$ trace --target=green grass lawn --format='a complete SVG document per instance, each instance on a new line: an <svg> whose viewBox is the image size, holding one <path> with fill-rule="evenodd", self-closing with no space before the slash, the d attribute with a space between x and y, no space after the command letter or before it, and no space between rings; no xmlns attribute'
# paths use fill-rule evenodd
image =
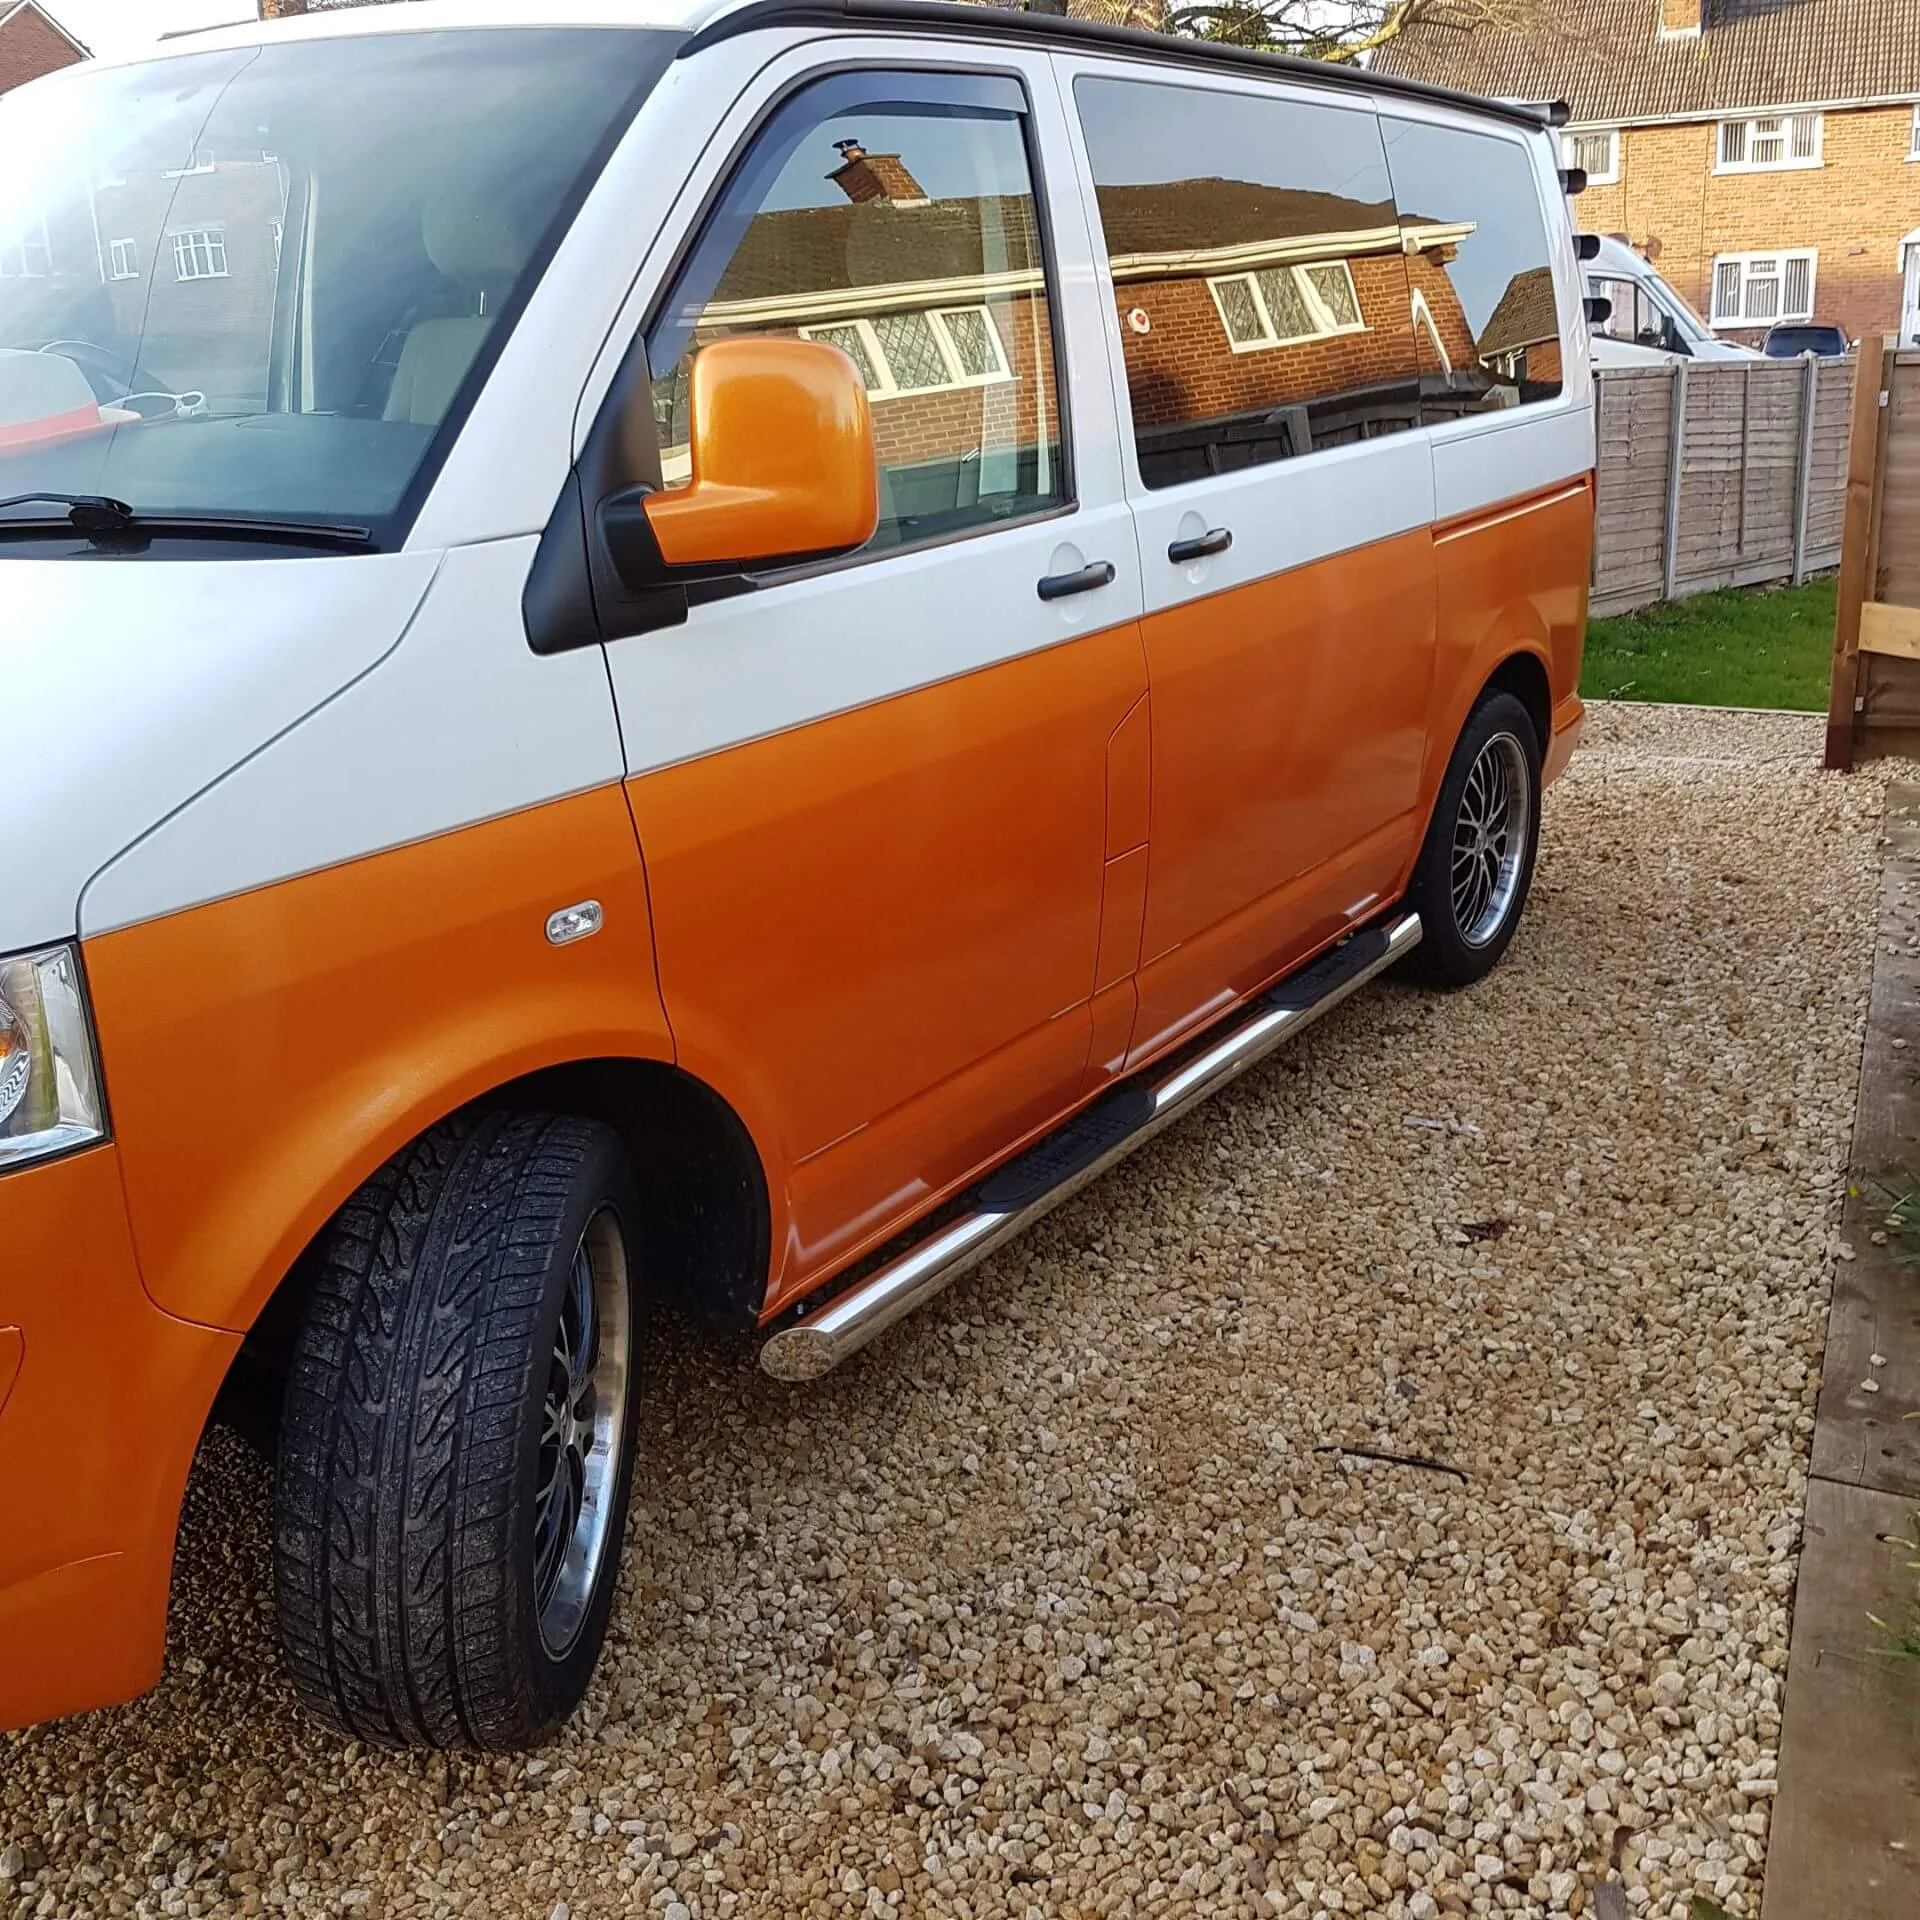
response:
<svg viewBox="0 0 1920 1920"><path fill-rule="evenodd" d="M1828 578L1793 588L1721 591L1654 605L1625 616L1595 621L1589 626L1580 690L1584 697L1825 711L1835 608L1835 583Z"/></svg>

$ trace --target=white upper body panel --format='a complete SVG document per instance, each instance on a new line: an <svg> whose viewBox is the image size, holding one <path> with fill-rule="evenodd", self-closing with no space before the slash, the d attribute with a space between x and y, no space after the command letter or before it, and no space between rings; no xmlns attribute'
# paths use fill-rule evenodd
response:
<svg viewBox="0 0 1920 1920"><path fill-rule="evenodd" d="M242 561L70 560L11 558L0 552L0 710L8 716L0 766L0 814L6 850L0 886L0 953L72 935L80 891L101 868L380 662L395 646L434 577L437 556L417 554Z"/></svg>
<svg viewBox="0 0 1920 1920"><path fill-rule="evenodd" d="M442 832L960 671L1092 621L1131 617L1141 603L1115 418L1109 285L1077 193L1069 120L1040 50L969 38L767 25L672 64L621 139L552 258L397 553L291 558L39 558L0 552L0 687L13 743L0 758L0 814L11 850L0 898L0 951L117 927ZM777 83L816 65L902 59L1019 71L1029 80L1053 206L1079 509L1006 542L1005 580L962 599L966 545L866 565L864 602L899 640L887 651L830 644L800 683L766 617L773 604L830 639L838 575L713 607L691 628L614 648L629 730L623 750L602 650L539 659L528 649L519 603L533 551L620 358L751 114ZM1591 466L1590 380L1582 330L1568 340L1566 394L1552 406L1430 430L1431 478L1417 460L1388 492L1400 517L1464 512ZM655 0L424 0L187 37L170 44L182 53L288 34L321 37L519 23L695 27L729 8ZM1034 614L1032 579L1078 556L1115 559L1119 577L1106 593ZM1534 146L1553 239L1567 231L1545 138L1507 129ZM1298 528L1331 550L1352 541L1308 512ZM1563 313L1580 311L1571 253L1556 272ZM1331 480L1376 458L1357 448L1323 468ZM1429 433L1387 447L1396 474ZM1394 113L1445 113L1394 95ZM742 673L713 670L730 649Z"/></svg>

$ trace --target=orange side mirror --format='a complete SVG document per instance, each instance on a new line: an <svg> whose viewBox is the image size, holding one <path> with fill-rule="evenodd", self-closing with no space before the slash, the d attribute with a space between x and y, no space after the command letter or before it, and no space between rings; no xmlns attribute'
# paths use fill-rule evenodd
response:
<svg viewBox="0 0 1920 1920"><path fill-rule="evenodd" d="M691 483L646 497L645 512L662 557L669 565L766 562L853 551L871 539L878 522L877 460L868 396L850 357L825 343L787 337L744 336L717 340L694 353L690 369Z"/></svg>

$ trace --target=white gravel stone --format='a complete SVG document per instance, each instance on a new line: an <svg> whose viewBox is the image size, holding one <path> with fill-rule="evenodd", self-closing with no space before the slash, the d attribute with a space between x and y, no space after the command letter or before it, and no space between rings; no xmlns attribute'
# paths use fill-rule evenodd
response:
<svg viewBox="0 0 1920 1920"><path fill-rule="evenodd" d="M1445 999L1393 980L1367 991L824 1383L794 1390L670 1327L649 1372L641 1472L610 1643L584 1712L541 1757L394 1755L340 1743L298 1715L272 1656L266 1469L221 1435L205 1447L187 1506L166 1681L132 1707L0 1740L0 1913L145 1914L719 1920L882 1914L952 1916L1586 1914L1613 1858L1632 1914L1668 1920L1701 1891L1744 1920L1757 1916L1800 1516L1873 938L1882 770L1822 775L1819 719L1597 707L1585 746L1546 804L1541 871L1519 940L1490 981Z"/></svg>

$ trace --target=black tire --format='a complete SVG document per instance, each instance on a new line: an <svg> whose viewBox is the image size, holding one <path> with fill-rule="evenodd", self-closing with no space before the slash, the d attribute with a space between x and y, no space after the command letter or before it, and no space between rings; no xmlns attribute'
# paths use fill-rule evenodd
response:
<svg viewBox="0 0 1920 1920"><path fill-rule="evenodd" d="M639 1226L635 1180L618 1137L597 1122L541 1114L493 1113L440 1125L399 1153L344 1206L326 1232L294 1346L281 1420L275 1499L275 1579L282 1657L303 1703L348 1735L386 1745L515 1749L540 1742L581 1700L597 1659L615 1589L631 1482L643 1333L643 1293L633 1266ZM542 1467L563 1443L542 1450L543 1425L557 1403L565 1424L600 1392L602 1499L586 1503L606 1521L575 1580L572 1637L550 1650L554 1628L536 1593L534 1533ZM601 1256L587 1268L596 1328L615 1326L625 1297L624 1338L589 1339L588 1383L549 1400L564 1307L579 1320L577 1252L590 1246ZM602 1390L595 1360L624 1346L623 1395Z"/></svg>
<svg viewBox="0 0 1920 1920"><path fill-rule="evenodd" d="M1541 744L1525 705L1508 692L1488 691L1477 702L1463 728L1446 771L1408 893L1408 904L1421 915L1424 937L1412 957L1412 968L1429 982L1450 989L1477 982L1493 969L1511 943L1529 894L1537 854L1541 790ZM1491 909L1502 888L1489 885L1487 910L1476 918L1471 911L1476 894L1470 890L1463 905L1456 900L1456 852L1464 851L1472 828L1469 783L1491 754L1525 806L1525 818L1518 833L1518 862L1497 915ZM1478 855L1484 878L1487 854Z"/></svg>

